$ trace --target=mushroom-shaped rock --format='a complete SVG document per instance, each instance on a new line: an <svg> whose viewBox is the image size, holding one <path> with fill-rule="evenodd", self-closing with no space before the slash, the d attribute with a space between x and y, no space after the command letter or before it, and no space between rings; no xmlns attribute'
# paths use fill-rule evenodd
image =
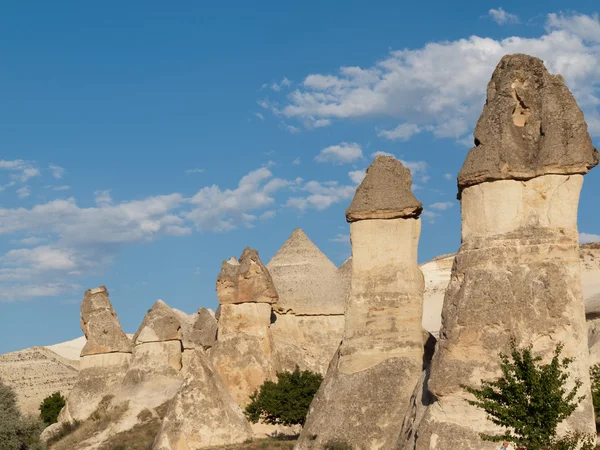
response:
<svg viewBox="0 0 600 450"><path fill-rule="evenodd" d="M394 448L401 423L424 366L424 337L422 328L423 276L417 264L417 250L421 225L418 217L422 204L412 196L410 172L391 157L376 157L346 214L350 223L352 261L344 270L352 270L351 285L348 297L342 343L331 362L321 387L313 400L296 448L302 450L326 448L328 442L344 441L353 448L384 449Z"/></svg>
<svg viewBox="0 0 600 450"><path fill-rule="evenodd" d="M351 204L346 211L347 222L353 222L366 219L385 219L418 217L422 210L422 203L416 199L411 190L412 178L409 169L405 168L402 163L393 157L380 155L376 157L372 164L367 170L365 178L358 187Z"/></svg>
<svg viewBox="0 0 600 450"><path fill-rule="evenodd" d="M87 341L81 352L81 356L85 356L109 353L132 353L132 344L130 340L123 331L116 314L109 300L109 293L104 285L94 289L89 289L85 292L81 307L81 327L86 337Z"/></svg>
<svg viewBox="0 0 600 450"><path fill-rule="evenodd" d="M182 340L183 336L181 318L177 313L161 300L157 300L153 306L148 312L144 318L142 323L134 336L133 340L136 345L143 343L168 341L173 340Z"/></svg>
<svg viewBox="0 0 600 450"><path fill-rule="evenodd" d="M505 55L497 66L487 87L487 100L474 132L475 147L471 149L458 176L459 192L468 186L487 181L510 179L527 179L546 174L585 174L600 162L600 156L592 144L583 114L561 76L548 74L542 60L526 55Z"/></svg>
<svg viewBox="0 0 600 450"><path fill-rule="evenodd" d="M223 262L220 273L217 279L217 283L216 287L218 299L221 304L256 303L277 303L278 297L274 285L268 270L262 263L256 250L246 247L238 261L234 259Z"/></svg>

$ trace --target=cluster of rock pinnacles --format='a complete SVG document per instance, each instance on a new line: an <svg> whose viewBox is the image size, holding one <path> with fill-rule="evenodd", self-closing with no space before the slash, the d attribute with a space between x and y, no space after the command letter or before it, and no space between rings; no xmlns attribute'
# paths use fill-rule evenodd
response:
<svg viewBox="0 0 600 450"><path fill-rule="evenodd" d="M59 418L61 423L87 420L98 408L123 407L117 422L80 448L92 448L113 434L130 430L144 416L160 419L154 450L189 450L240 443L275 428L263 424L249 425L242 411L250 396L263 382L282 370L307 369L325 374L295 448L320 450L332 442L344 442L356 449L494 449L496 444L481 441L479 434L499 431L481 411L469 405L463 385L476 386L499 375L498 353L508 351L511 338L519 345L532 345L536 353L549 358L558 342L564 342L563 356L573 357L571 382L581 378L586 398L564 425L567 429L596 432L588 374L588 344L580 276L577 211L583 175L600 162L598 152L592 145L582 113L560 75L549 75L541 60L525 55L508 55L499 62L487 87L487 100L474 132L475 141L457 178L462 215L462 243L455 260L442 311L442 327L433 352L431 335L422 329L424 279L417 263L422 205L411 192L411 174L401 163L388 155L375 158L345 215L351 231L352 257L338 270L299 229L265 267L256 251L246 247L240 258L224 261L217 281L218 313L203 309L191 317L159 301L149 311L132 341L123 333L104 287L86 291L81 309L81 326L88 340L82 352L80 375ZM58 424L44 433L49 436Z"/></svg>

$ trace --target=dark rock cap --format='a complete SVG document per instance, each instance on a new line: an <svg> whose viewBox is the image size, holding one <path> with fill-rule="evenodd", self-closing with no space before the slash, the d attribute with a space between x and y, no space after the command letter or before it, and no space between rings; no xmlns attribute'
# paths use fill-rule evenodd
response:
<svg viewBox="0 0 600 450"><path fill-rule="evenodd" d="M487 100L474 132L475 147L470 150L463 166L458 175L459 194L466 187L488 181L508 179L528 179L547 174L585 174L600 162L598 151L593 147L583 115L572 94L565 85L562 76L549 74L542 60L528 55L517 54L504 56L497 66L487 87Z"/></svg>
<svg viewBox="0 0 600 450"><path fill-rule="evenodd" d="M411 191L412 179L410 170L404 167L401 162L390 156L377 156L373 162L367 170L366 177L358 187L351 204L346 211L346 218L348 222L369 219L386 219L418 217L422 211L422 203L417 200Z"/></svg>

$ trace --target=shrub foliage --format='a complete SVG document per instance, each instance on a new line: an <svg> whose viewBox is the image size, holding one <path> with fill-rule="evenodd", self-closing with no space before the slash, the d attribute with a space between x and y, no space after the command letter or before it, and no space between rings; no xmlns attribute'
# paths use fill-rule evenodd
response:
<svg viewBox="0 0 600 450"><path fill-rule="evenodd" d="M0 448L3 450L36 450L42 448L39 442L39 436L44 429L42 422L35 418L21 415L16 403L16 395L12 388L3 384L0 379Z"/></svg>
<svg viewBox="0 0 600 450"><path fill-rule="evenodd" d="M39 409L40 411L40 418L47 426L56 423L58 420L58 416L61 410L65 405L65 399L60 392L54 392L53 394L45 398L40 405Z"/></svg>
<svg viewBox="0 0 600 450"><path fill-rule="evenodd" d="M494 381L483 381L480 388L462 386L476 398L467 402L487 412L488 419L506 430L500 435L481 434L481 438L488 441L508 441L531 450L550 448L568 449L575 448L580 444L590 445L594 438L581 433L572 433L559 439L556 434L558 425L571 415L585 396L577 396L582 384L581 380L576 380L573 388L569 390L566 386L569 376L569 367L573 359L560 357L563 347L562 343L557 345L552 360L547 364L542 364L541 356L533 356L531 346L521 350L517 349L514 340L511 344L511 355L500 354L502 377Z"/></svg>
<svg viewBox="0 0 600 450"><path fill-rule="evenodd" d="M265 381L260 389L250 396L251 403L246 407L245 415L251 422L256 423L260 420L266 423L273 424L293 425L297 424L304 425L309 406L323 379L320 374L309 371L300 371L297 366L294 372L283 372L277 373L277 382Z"/></svg>

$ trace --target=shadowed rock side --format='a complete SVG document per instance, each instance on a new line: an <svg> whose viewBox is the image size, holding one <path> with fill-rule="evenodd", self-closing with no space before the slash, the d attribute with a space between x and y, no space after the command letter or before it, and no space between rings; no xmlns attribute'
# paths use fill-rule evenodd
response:
<svg viewBox="0 0 600 450"><path fill-rule="evenodd" d="M420 223L413 208L407 218L380 219L380 214L376 212L373 219L366 215L360 220L352 222L350 227L352 247L352 279L347 308L343 341L331 363L324 381L311 405L305 426L301 434L296 449L320 449L332 441L343 441L357 449L391 449L396 442L400 424L405 413L412 392L422 371L424 335L421 325L424 281L417 264L417 250L420 231ZM400 162L388 157L377 157L369 169L363 182L377 192L386 192L385 185L394 176L404 177L402 181L392 183L391 188L411 189L410 172L404 169ZM414 206L414 201L406 195L389 190L392 206L399 211ZM377 211L385 209L386 203L377 199ZM400 198L408 198L406 204L397 203L398 193Z"/></svg>
<svg viewBox="0 0 600 450"><path fill-rule="evenodd" d="M600 156L592 144L583 115L573 96L564 83L562 76L549 74L541 60L527 55L518 54L504 56L497 66L487 87L487 100L474 132L475 148L471 149L458 176L459 192L469 186L488 181L528 179L545 174L584 174L600 162Z"/></svg>
<svg viewBox="0 0 600 450"><path fill-rule="evenodd" d="M549 360L558 342L566 343L562 355L573 358L571 386L576 378L584 381L580 393L587 396L566 423L567 427L591 433L595 431L588 372L587 335L582 290L577 225L577 208L583 177L579 174L593 167L594 149L587 145L583 117L565 87L559 85L560 78L548 75L539 60L521 55L503 57L493 77L484 114L478 125L478 135L485 136L484 145L471 150L458 182L462 189L462 244L455 259L442 313L442 325L427 387L433 398L431 405L426 399L418 400L404 422L399 448L414 450L458 448L477 450L495 449L497 444L481 441L479 433L497 433L501 430L488 421L484 412L465 402L469 396L459 385L479 386L482 379L489 380L500 376L498 352L509 353L511 336L521 346L532 344L534 352ZM552 142L532 146L531 130L565 127L579 139L577 147L556 130L538 138L542 141L552 138ZM488 161L490 173L501 173L502 180L480 183L488 179L472 175L475 160ZM523 98L528 111L517 121L512 114L504 114L495 121L487 120L491 110L522 108ZM484 146L495 141L501 143L511 135L515 145ZM526 160L536 164L522 166L520 155L527 155ZM528 121L537 121L534 127L527 127ZM507 105L507 98L512 98L512 108ZM559 155L569 155L567 162Z"/></svg>
<svg viewBox="0 0 600 450"><path fill-rule="evenodd" d="M325 374L328 365L340 342L343 334L345 302L350 281L347 275L347 270L338 269L316 246L301 229L296 229L267 265L279 296L279 301L275 306L271 328L278 369L293 371L297 365L303 370L309 370Z"/></svg>
<svg viewBox="0 0 600 450"><path fill-rule="evenodd" d="M172 401L169 407L153 446L153 450L192 450L214 446L229 445L240 443L252 438L252 430L241 409L231 396L202 349L194 351L190 359L188 372L181 387Z"/></svg>
<svg viewBox="0 0 600 450"><path fill-rule="evenodd" d="M270 328L272 309L271 303L277 302L278 297L269 273L260 260L256 251L246 248L238 261L232 260L223 262L222 269L217 280L216 289L220 305L219 309L218 338L210 352L212 362L232 396L240 406L245 406L249 401L249 397L264 381L275 377L273 347ZM268 293L268 302L265 301L265 292Z"/></svg>
<svg viewBox="0 0 600 450"><path fill-rule="evenodd" d="M117 317L110 303L108 292L104 286L85 291L81 309L81 324L82 330L86 336L87 342L82 351L81 355L79 376L73 388L68 395L66 405L61 412L59 418L60 422L82 421L88 418L97 408L103 398L120 384L128 369L132 356L132 344L121 328Z"/></svg>

